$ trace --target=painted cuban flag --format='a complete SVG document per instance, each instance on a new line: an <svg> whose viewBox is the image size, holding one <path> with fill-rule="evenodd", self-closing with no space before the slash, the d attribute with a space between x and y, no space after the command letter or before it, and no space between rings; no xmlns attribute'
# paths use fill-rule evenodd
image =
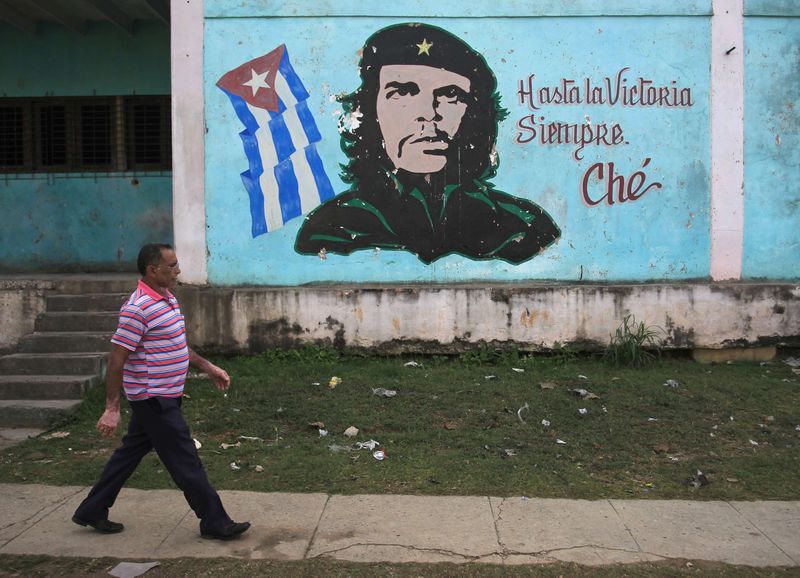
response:
<svg viewBox="0 0 800 578"><path fill-rule="evenodd" d="M335 195L315 146L321 136L307 104L309 94L291 65L285 44L268 53L245 63L223 75L217 83L218 87L227 94L238 117L246 128L240 134L249 166L240 176L249 195L253 237L281 228L288 220L307 213L323 202Z"/></svg>

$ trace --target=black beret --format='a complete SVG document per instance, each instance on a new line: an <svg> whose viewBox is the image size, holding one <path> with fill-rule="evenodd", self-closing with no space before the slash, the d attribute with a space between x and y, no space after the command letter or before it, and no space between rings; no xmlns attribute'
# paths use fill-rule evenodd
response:
<svg viewBox="0 0 800 578"><path fill-rule="evenodd" d="M476 87L493 91L496 85L494 77L482 56L459 38L440 28L420 23L403 23L382 29L371 36L364 45L360 66L362 79L377 74L382 66L398 64L422 65L451 71L470 79L474 91Z"/></svg>

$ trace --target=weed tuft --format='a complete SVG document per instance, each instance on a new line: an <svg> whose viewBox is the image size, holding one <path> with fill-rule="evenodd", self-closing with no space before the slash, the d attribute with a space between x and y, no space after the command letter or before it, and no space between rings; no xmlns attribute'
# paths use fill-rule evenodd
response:
<svg viewBox="0 0 800 578"><path fill-rule="evenodd" d="M649 326L642 322L637 322L633 314L627 314L620 325L616 330L615 334L610 336L610 342L604 354L604 359L611 364L618 367L622 366L639 368L651 365L660 354L663 340L660 336L664 331L656 326Z"/></svg>
<svg viewBox="0 0 800 578"><path fill-rule="evenodd" d="M579 352L578 348L569 344L563 344L559 341L555 341L549 355L552 360L559 365L564 365L574 361L578 358Z"/></svg>
<svg viewBox="0 0 800 578"><path fill-rule="evenodd" d="M476 348L470 350L460 354L459 359L464 365L500 365L517 364L527 360L527 356L520 353L517 349L497 348L492 348L485 342L481 341Z"/></svg>

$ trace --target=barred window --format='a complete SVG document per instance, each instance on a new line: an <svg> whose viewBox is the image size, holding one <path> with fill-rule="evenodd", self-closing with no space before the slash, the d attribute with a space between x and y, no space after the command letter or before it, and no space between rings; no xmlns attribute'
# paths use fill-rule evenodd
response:
<svg viewBox="0 0 800 578"><path fill-rule="evenodd" d="M65 105L49 105L45 104L36 107L38 119L38 128L37 133L39 146L37 146L39 155L36 164L42 167L66 169L68 165L67 126L67 111Z"/></svg>
<svg viewBox="0 0 800 578"><path fill-rule="evenodd" d="M126 100L127 138L128 165L139 168L155 168L171 164L171 120L169 102L166 107L158 100L146 97L139 97Z"/></svg>
<svg viewBox="0 0 800 578"><path fill-rule="evenodd" d="M0 104L0 166L5 167L23 169L25 164L24 130L25 108L21 105L10 105Z"/></svg>
<svg viewBox="0 0 800 578"><path fill-rule="evenodd" d="M37 98L0 98L0 173L102 172L141 171L162 171L171 169L171 129L169 96L121 96L115 97Z"/></svg>

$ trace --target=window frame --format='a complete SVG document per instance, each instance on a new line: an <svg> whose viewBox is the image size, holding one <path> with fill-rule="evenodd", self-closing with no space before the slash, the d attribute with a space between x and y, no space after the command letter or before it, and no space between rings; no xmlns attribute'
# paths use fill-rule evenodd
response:
<svg viewBox="0 0 800 578"><path fill-rule="evenodd" d="M31 97L0 97L0 107L14 107L23 109L23 163L19 165L0 165L0 175L20 174L85 173L91 175L131 172L143 173L172 171L171 136L171 95L133 95L128 96ZM107 137L110 159L105 163L84 162L82 147L91 136L84 133L84 107L108 106L108 118ZM43 133L42 112L49 107L63 107L65 111L64 128L64 163L48 165L42 149L49 133ZM132 113L134 107L141 103L158 107L158 121L155 132L148 132L146 125L143 136L151 138L145 146L156 148L158 160L137 163L134 150L137 145L136 123Z"/></svg>

